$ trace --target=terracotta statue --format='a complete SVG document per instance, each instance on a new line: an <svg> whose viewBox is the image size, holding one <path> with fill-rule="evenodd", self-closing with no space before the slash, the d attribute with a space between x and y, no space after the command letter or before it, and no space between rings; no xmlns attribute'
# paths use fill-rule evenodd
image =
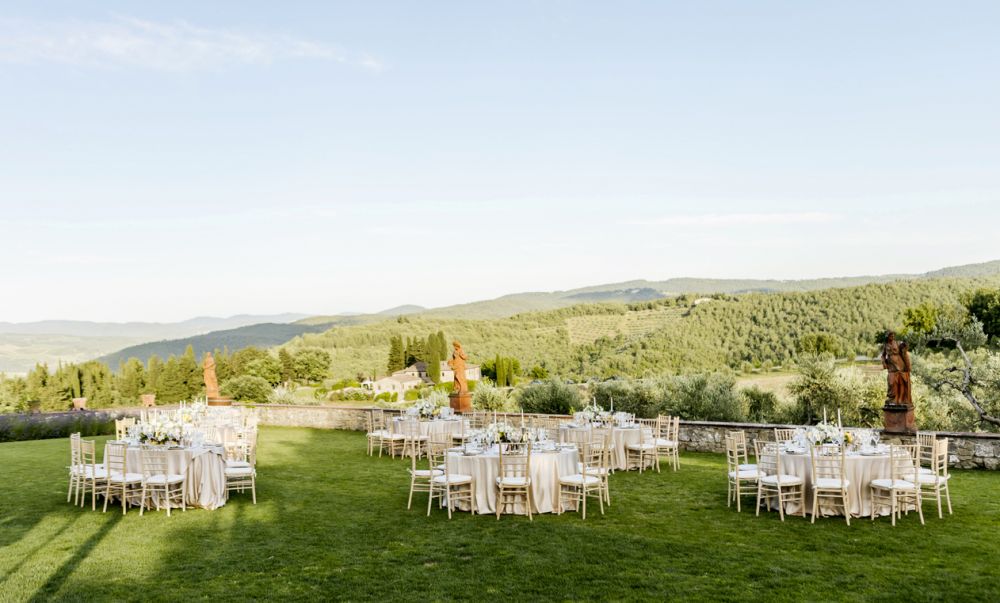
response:
<svg viewBox="0 0 1000 603"><path fill-rule="evenodd" d="M208 399L219 398L220 396L218 382L215 369L216 365L211 353L205 352L203 363L204 379L206 390L206 396Z"/></svg>
<svg viewBox="0 0 1000 603"><path fill-rule="evenodd" d="M453 392L460 394L468 393L468 386L466 372L466 366L467 356L462 348L461 344L457 340L452 343L454 349L452 357L447 363L454 373L454 383Z"/></svg>
<svg viewBox="0 0 1000 603"><path fill-rule="evenodd" d="M906 342L897 342L892 331L887 333L886 341L883 347L881 356L883 368L888 371L887 404L912 406L910 378L911 363Z"/></svg>

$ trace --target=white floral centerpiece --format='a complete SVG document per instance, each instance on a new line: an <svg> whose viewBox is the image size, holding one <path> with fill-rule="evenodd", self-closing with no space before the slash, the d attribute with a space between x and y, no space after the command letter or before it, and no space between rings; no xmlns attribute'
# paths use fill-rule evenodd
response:
<svg viewBox="0 0 1000 603"><path fill-rule="evenodd" d="M409 409L411 414L424 418L430 418L434 416L438 409L438 407L433 401L421 399L419 400Z"/></svg>
<svg viewBox="0 0 1000 603"><path fill-rule="evenodd" d="M803 438L805 442L814 445L852 443L853 438L850 433L835 425L826 422L822 422L818 424L810 427L804 431Z"/></svg>
<svg viewBox="0 0 1000 603"><path fill-rule="evenodd" d="M140 443L161 445L179 443L184 434L184 429L181 423L161 416L150 422L139 424L138 435Z"/></svg>

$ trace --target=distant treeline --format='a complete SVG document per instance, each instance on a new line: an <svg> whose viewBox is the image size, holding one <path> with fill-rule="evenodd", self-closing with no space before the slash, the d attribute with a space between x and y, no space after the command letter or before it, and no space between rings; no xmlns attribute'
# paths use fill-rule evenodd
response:
<svg viewBox="0 0 1000 603"><path fill-rule="evenodd" d="M155 354L145 364L135 357L120 363L117 371L112 372L104 362L96 361L74 364L63 364L51 369L45 364L38 364L24 377L0 376L0 412L32 410L64 410L71 407L73 398L86 397L88 408L105 408L138 404L142 394L156 394L157 403L167 404L202 396L205 392L203 366L190 345L182 355L170 355L165 361ZM330 357L324 350L307 348L292 351L281 349L273 352L254 347L248 347L232 353L225 349L215 351L216 373L224 394L230 391L237 393L250 389L267 394L273 385L295 381L309 383L323 380L329 375Z"/></svg>

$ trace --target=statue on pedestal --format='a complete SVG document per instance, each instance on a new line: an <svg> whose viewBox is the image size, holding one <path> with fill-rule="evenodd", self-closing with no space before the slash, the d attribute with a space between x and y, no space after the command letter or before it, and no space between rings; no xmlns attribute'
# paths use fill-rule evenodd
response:
<svg viewBox="0 0 1000 603"><path fill-rule="evenodd" d="M453 341L453 353L451 358L447 363L454 373L453 392L449 395L451 408L458 412L467 412L472 410L471 400L471 396L468 389L467 372L467 356L458 340Z"/></svg>
<svg viewBox="0 0 1000 603"><path fill-rule="evenodd" d="M889 331L886 335L886 339L883 345L881 355L882 366L887 372L887 397L883 408L884 414L884 430L888 433L914 434L916 430L914 411L912 399L910 371L911 365L907 343L897 341L893 332Z"/></svg>
<svg viewBox="0 0 1000 603"><path fill-rule="evenodd" d="M204 356L203 363L204 380L206 389L206 397L210 400L220 398L219 386L215 370L216 364L210 352L206 352Z"/></svg>
<svg viewBox="0 0 1000 603"><path fill-rule="evenodd" d="M887 378L888 387L886 403L891 404L912 406L910 374L911 367L907 344L903 342L897 342L893 332L889 330L882 351L881 358L883 368L888 371Z"/></svg>

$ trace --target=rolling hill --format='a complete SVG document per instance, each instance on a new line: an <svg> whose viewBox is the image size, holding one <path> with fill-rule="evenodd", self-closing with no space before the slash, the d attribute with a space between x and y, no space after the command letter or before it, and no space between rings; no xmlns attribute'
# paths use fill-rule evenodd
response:
<svg viewBox="0 0 1000 603"><path fill-rule="evenodd" d="M878 284L931 281L957 277L970 278L1000 276L1000 261L948 268L917 275L887 275L798 280L709 279L679 278L662 281L637 280L586 287L564 291L517 293L490 300L429 309L414 305L404 305L369 314L343 314L306 317L279 329L269 324L251 325L176 339L167 339L130 347L101 357L115 367L120 359L135 357L145 360L154 352L162 357L182 353L189 343L199 352L226 347L234 350L251 345L266 347L283 344L300 335L314 335L328 329L351 329L364 333L367 326L371 332L382 332L381 323L396 324L399 317L405 317L409 324L448 324L452 321L471 321L475 324L526 314L539 313L591 304L638 304L663 301L664 308L671 307L670 311L634 312L620 316L603 310L568 318L559 326L537 327L537 335L564 329L567 343L574 346L623 335L632 338L662 328L662 323L690 313L687 309L674 307L672 300L682 295L696 293L700 295L826 291ZM351 365L358 371L370 372L384 364L368 353L360 353ZM412 335L425 336L428 331L416 331Z"/></svg>
<svg viewBox="0 0 1000 603"><path fill-rule="evenodd" d="M738 368L747 362L780 365L797 359L799 338L812 333L832 334L844 355L873 354L875 333L887 328L898 328L904 310L924 302L956 304L963 293L979 287L1000 287L1000 275L975 278L918 278L850 287L834 287L820 290L765 293L718 294L708 303L696 303L693 295L626 304L616 303L585 304L494 319L445 318L429 312L366 324L339 325L321 333L302 334L287 344L291 348L318 346L331 353L333 375L341 377L362 373L384 375L391 336L422 337L442 329L447 337L460 339L473 362L481 362L498 354L517 357L523 367L544 366L552 373L575 377L643 376L684 371Z"/></svg>
<svg viewBox="0 0 1000 603"><path fill-rule="evenodd" d="M326 329L329 325L314 325L263 323L226 330L218 331L186 338L145 343L128 347L98 358L113 368L117 368L119 363L134 357L145 361L154 354L162 358L182 354L189 344L199 357L205 352L228 347L232 351L251 346L267 348L282 344L297 336L307 333L319 332Z"/></svg>
<svg viewBox="0 0 1000 603"><path fill-rule="evenodd" d="M224 318L214 317L200 317L173 323L136 322L118 323L60 320L51 320L23 323L0 322L0 372L24 373L40 361L54 366L60 362L80 362L111 353L124 347L154 340L184 338L219 330L232 329L265 322L288 323L303 318L303 314L288 313L276 315L238 315ZM273 345L282 341L274 341Z"/></svg>

